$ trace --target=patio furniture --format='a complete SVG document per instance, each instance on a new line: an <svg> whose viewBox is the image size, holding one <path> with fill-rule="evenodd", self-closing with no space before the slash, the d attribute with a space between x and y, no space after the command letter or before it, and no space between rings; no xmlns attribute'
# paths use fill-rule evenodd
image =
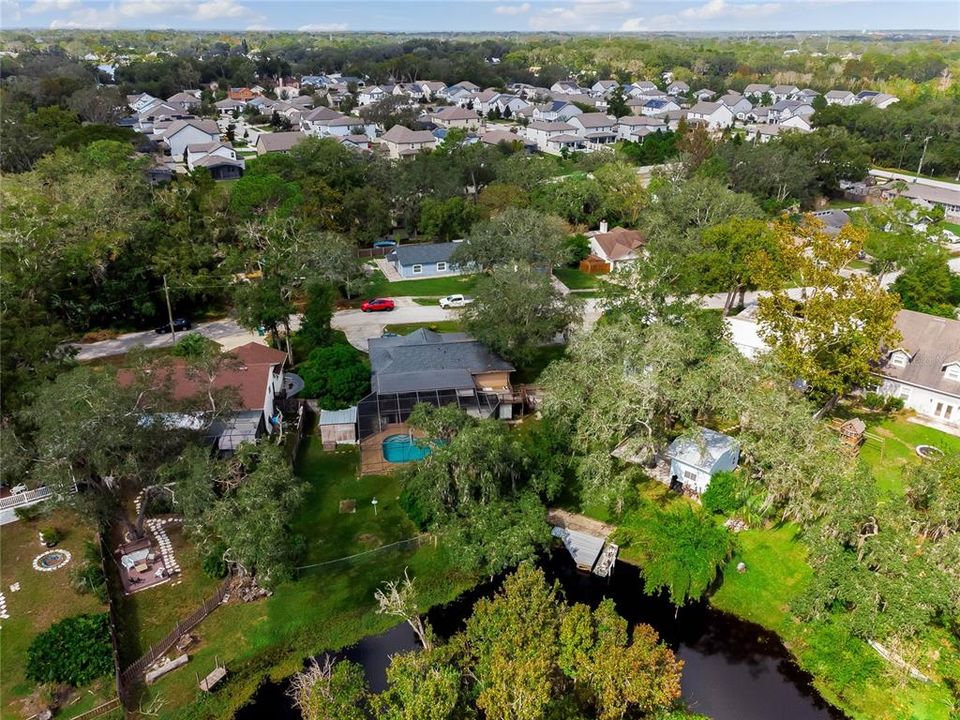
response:
<svg viewBox="0 0 960 720"><path fill-rule="evenodd" d="M140 573L146 573L149 569L149 565L145 563L142 563L135 565L135 570Z"/></svg>

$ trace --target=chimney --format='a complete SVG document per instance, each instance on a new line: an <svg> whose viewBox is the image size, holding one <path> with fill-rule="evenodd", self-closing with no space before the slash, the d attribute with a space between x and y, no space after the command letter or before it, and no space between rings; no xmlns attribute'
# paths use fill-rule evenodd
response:
<svg viewBox="0 0 960 720"><path fill-rule="evenodd" d="M601 220L599 226L599 231L602 235L603 234L608 232L608 224L606 220Z"/></svg>

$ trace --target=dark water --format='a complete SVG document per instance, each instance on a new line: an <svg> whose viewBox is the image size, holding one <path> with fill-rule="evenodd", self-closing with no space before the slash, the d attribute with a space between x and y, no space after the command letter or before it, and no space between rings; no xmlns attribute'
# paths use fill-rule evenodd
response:
<svg viewBox="0 0 960 720"><path fill-rule="evenodd" d="M606 597L613 599L619 613L631 623L646 623L653 626L684 662L682 685L683 698L692 710L719 720L836 720L845 716L827 704L810 684L810 676L798 669L777 637L762 628L700 604L686 606L677 613L667 599L644 595L638 569L621 563L610 580L577 572L567 553L557 550L540 564L550 580L558 580L569 601L595 606ZM379 692L385 688L385 672L391 654L418 648L411 628L403 624L377 636L370 636L333 656L362 664L372 691ZM263 683L249 704L235 715L236 720L254 720L265 717L295 720L301 719L285 694L286 683ZM448 605L433 609L427 617L437 634L445 638L461 630L476 600L493 592L500 585L500 579L470 591Z"/></svg>

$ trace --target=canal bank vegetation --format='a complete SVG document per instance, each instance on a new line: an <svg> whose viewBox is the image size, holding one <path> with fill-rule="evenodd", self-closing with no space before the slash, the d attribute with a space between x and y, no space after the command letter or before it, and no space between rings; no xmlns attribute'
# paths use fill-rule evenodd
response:
<svg viewBox="0 0 960 720"><path fill-rule="evenodd" d="M685 314L685 324L647 321L624 313L600 323L591 334L575 338L564 357L545 372L544 418L570 448L574 485L562 498L571 508L616 524L622 559L639 565L649 592L664 588L676 604L705 594L718 607L777 632L824 697L854 718L949 718L957 700L952 694L960 677L960 651L954 622L960 607L960 583L956 574L960 549L960 450L957 439L879 412L867 413L869 425L887 431L886 454L868 446L861 457L845 451L826 422L813 418L816 406L775 356L750 364L728 344L708 318ZM721 478L723 487L703 498L702 509L653 480L655 456L676 436L691 435L702 425L736 436L742 450L739 470ZM914 451L918 437L947 451L940 461L921 461ZM878 643L894 661L884 660L871 643ZM847 417L858 409L842 405L836 412ZM747 530L728 532L728 518ZM682 542L670 543L681 529ZM843 382L839 372L828 383Z"/></svg>
<svg viewBox="0 0 960 720"><path fill-rule="evenodd" d="M427 642L423 649L392 655L387 673L388 688L376 696L367 689L362 668L347 661L314 663L294 678L290 693L306 720L448 720L479 717L530 720L549 718L616 720L623 718L695 718L679 707L682 664L650 625L640 624L630 629L609 599L592 609L584 604L567 605L558 586L548 584L543 571L526 562L505 578L501 588L491 597L478 600L463 630L444 642ZM413 582L405 577L404 586L415 593Z"/></svg>

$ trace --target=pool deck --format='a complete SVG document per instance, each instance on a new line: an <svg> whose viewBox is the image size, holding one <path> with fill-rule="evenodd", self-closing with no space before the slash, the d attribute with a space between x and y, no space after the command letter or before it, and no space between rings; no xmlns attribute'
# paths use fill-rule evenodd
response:
<svg viewBox="0 0 960 720"><path fill-rule="evenodd" d="M361 458L360 469L360 475L380 475L389 473L402 466L404 463L389 462L383 455L383 440L392 435L411 433L415 437L425 437L424 433L404 423L396 423L385 426L382 430L363 439L360 443Z"/></svg>

